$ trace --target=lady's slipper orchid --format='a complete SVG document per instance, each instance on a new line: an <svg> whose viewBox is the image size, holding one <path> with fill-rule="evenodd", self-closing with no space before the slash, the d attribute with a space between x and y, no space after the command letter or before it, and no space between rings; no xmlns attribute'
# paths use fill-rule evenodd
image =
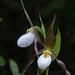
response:
<svg viewBox="0 0 75 75"><path fill-rule="evenodd" d="M47 50L45 51L44 52L38 59L37 62L39 68L42 69L46 69L51 63L51 53Z"/></svg>
<svg viewBox="0 0 75 75"><path fill-rule="evenodd" d="M22 47L26 47L32 44L34 40L35 37L33 33L33 29L32 28L28 28L30 29L27 29L27 33L23 35L18 39L17 44L18 46L24 48Z"/></svg>
<svg viewBox="0 0 75 75"><path fill-rule="evenodd" d="M61 68L65 70L66 74L67 75L71 75L67 69L66 68L65 64L61 61L57 59L57 56L60 50L60 46L61 40L60 32L58 30L57 36L55 37L53 32L53 28L56 17L56 14L47 32L47 38L45 37L43 46L44 48L42 52L42 50L38 52L37 45L37 41L41 40L40 39L37 33L37 32L34 27L27 13L25 8L24 7L22 0L21 1L21 3L25 13L26 17L30 24L32 28L28 30L27 29L27 33L23 35L18 39L17 44L19 47L26 47L33 43L34 40L34 48L36 52L36 54L32 56L30 60L29 61L28 65L22 70L22 73L24 73L32 63L33 63L36 56L37 55L38 57L38 54L43 54L39 57L38 58L37 63L39 68L41 69L45 69L50 65L53 60L54 59L50 56L52 56L56 59L57 63L61 66ZM43 28L42 26L42 30L45 30ZM41 41L40 42L42 45ZM45 35L45 32L44 33ZM57 50L59 51L56 51Z"/></svg>

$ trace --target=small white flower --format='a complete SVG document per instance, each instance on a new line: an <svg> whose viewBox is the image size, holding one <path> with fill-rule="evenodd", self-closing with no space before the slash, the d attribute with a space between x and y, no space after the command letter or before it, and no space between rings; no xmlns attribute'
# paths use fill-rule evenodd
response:
<svg viewBox="0 0 75 75"><path fill-rule="evenodd" d="M45 55L43 54L38 58L37 63L39 68L42 69L46 69L51 63L51 56L49 54L45 59Z"/></svg>
<svg viewBox="0 0 75 75"><path fill-rule="evenodd" d="M22 47L26 47L32 44L34 40L34 36L35 37L33 33L31 32L29 32L23 35L18 39L17 44L18 46L24 48Z"/></svg>

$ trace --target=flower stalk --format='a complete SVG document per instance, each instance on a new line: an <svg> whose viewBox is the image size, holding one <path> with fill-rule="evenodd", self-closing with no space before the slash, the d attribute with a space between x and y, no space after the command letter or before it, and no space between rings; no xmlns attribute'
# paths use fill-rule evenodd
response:
<svg viewBox="0 0 75 75"><path fill-rule="evenodd" d="M46 75L48 75L48 73L49 67L47 67L46 71Z"/></svg>
<svg viewBox="0 0 75 75"><path fill-rule="evenodd" d="M37 68L37 75L41 75L39 73L39 68Z"/></svg>

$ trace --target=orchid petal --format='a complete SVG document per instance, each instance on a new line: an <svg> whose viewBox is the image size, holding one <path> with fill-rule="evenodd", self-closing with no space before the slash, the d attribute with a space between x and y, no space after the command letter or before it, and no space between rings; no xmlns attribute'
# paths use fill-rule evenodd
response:
<svg viewBox="0 0 75 75"><path fill-rule="evenodd" d="M51 56L49 54L46 59L44 56L44 54L43 54L38 58L37 63L39 68L42 69L46 69L51 63Z"/></svg>
<svg viewBox="0 0 75 75"><path fill-rule="evenodd" d="M55 15L53 20L51 24L48 29L47 33L47 37L44 41L44 43L45 47L49 49L53 49L55 47L56 39L54 35L53 29L56 17L56 15Z"/></svg>
<svg viewBox="0 0 75 75"><path fill-rule="evenodd" d="M26 47L32 44L34 40L34 38L35 38L33 33L32 32L28 32L30 33L27 33L23 35L18 39L17 44L18 46L24 48L22 47Z"/></svg>
<svg viewBox="0 0 75 75"><path fill-rule="evenodd" d="M69 71L67 70L65 64L60 60L58 59L56 60L60 67L65 70L66 74L67 75L71 75Z"/></svg>

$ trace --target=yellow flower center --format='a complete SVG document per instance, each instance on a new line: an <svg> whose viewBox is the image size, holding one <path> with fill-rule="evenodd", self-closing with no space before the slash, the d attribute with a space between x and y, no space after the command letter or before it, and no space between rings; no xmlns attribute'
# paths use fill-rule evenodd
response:
<svg viewBox="0 0 75 75"><path fill-rule="evenodd" d="M31 32L32 30L32 28L28 28L30 29L27 29L27 33Z"/></svg>
<svg viewBox="0 0 75 75"><path fill-rule="evenodd" d="M51 55L51 52L48 50L47 50L43 51L43 52L45 56L46 59L48 55Z"/></svg>

